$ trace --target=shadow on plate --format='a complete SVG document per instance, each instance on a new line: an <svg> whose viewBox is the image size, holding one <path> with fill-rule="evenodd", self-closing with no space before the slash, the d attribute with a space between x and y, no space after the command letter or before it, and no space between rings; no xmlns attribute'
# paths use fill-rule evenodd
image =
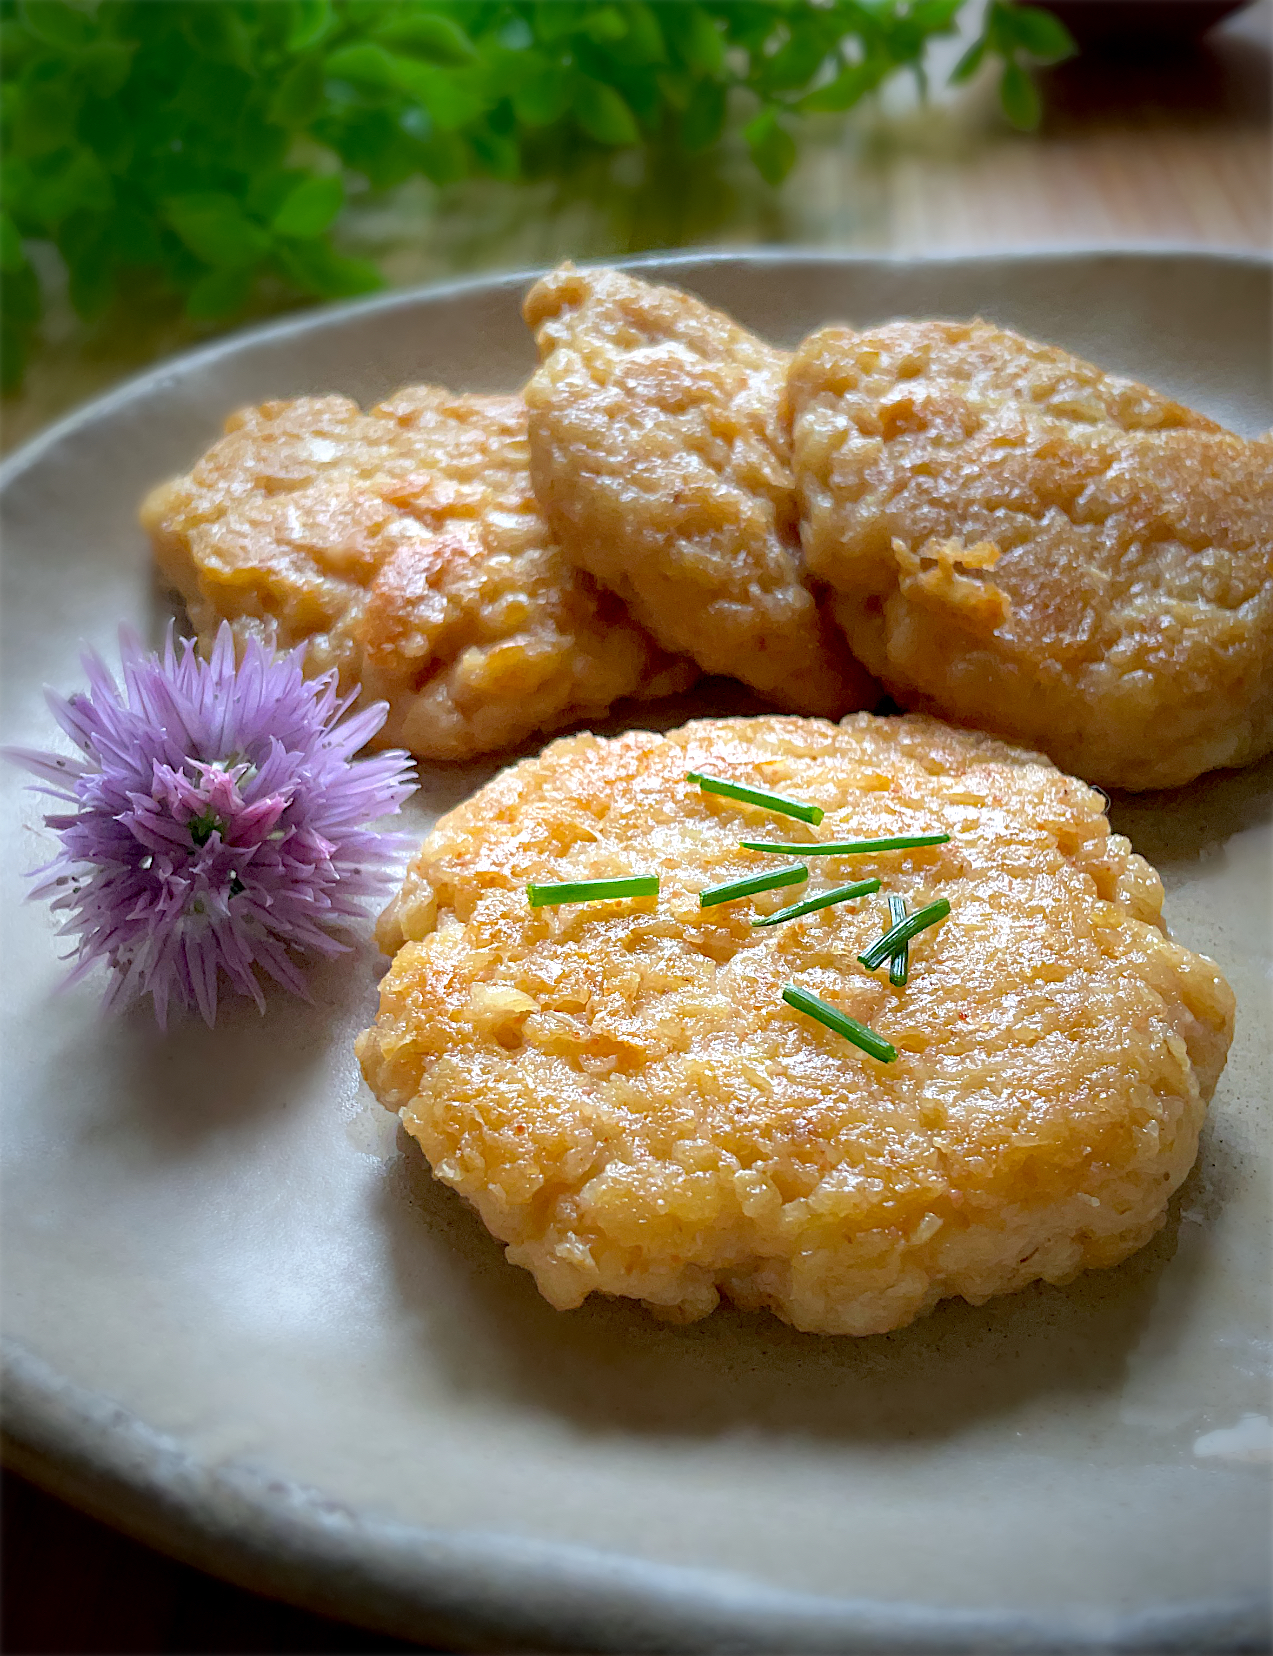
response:
<svg viewBox="0 0 1273 1656"><path fill-rule="evenodd" d="M1128 836L1135 850L1158 868L1175 863L1196 861L1222 851L1229 836L1269 822L1273 815L1273 754L1261 761L1244 769L1211 771L1184 787L1171 790L1112 794L1109 815L1113 831Z"/></svg>
<svg viewBox="0 0 1273 1656"><path fill-rule="evenodd" d="M167 1033L156 1028L148 999L115 1018L85 1019L49 1063L50 1091L81 1091L83 1076L93 1076L93 1107L85 1112L77 1128L80 1139L119 1145L122 1135L156 1161L196 1154L207 1139L233 1132L248 1140L263 1131L280 1111L301 1106L314 1092L322 1070L332 1065L333 1043L348 1039L374 1014L378 981L389 962L366 937L346 954L311 965L306 976L313 1000L305 1003L274 985L264 984L265 1013L240 996L223 995L213 1030L196 1015L173 1013Z"/></svg>
<svg viewBox="0 0 1273 1656"><path fill-rule="evenodd" d="M547 1410L584 1432L669 1435L705 1439L735 1432L886 1444L942 1438L1050 1395L1116 1391L1158 1299L1164 1271L1176 1254L1180 1207L1213 1213L1222 1207L1233 1176L1223 1145L1211 1145L1171 1206L1169 1222L1150 1244L1116 1270L1088 1273L1063 1289L1040 1284L977 1308L962 1301L945 1302L926 1318L893 1333L858 1339L804 1334L770 1316L723 1307L699 1323L681 1327L661 1322L633 1302L594 1296L575 1312L559 1313L540 1298L528 1273L503 1261L502 1249L460 1197L433 1178L418 1147L399 1129L401 1154L381 1189L381 1208L405 1318L420 1331L422 1364L448 1372L456 1391L510 1409ZM1194 1293L1194 1249L1174 1270L1171 1316L1185 1315ZM429 1330L445 1318L445 1337L433 1338Z"/></svg>

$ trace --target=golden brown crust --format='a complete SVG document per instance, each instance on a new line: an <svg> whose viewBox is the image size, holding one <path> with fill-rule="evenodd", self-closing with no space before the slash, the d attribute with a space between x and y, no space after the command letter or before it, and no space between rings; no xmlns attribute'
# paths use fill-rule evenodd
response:
<svg viewBox="0 0 1273 1656"><path fill-rule="evenodd" d="M543 522L530 485L525 407L518 396L454 396L441 388L413 386L365 413L347 398L334 396L268 403L232 415L221 438L190 472L152 491L141 511L163 573L183 595L205 648L221 619L229 619L240 640L259 633L286 647L307 643L307 671L337 669L346 688L361 682L364 700L388 699L391 714L379 738L430 759L458 759L516 744L534 733L602 714L619 697L683 690L695 675L689 664L666 657L614 599L568 565Z"/></svg>
<svg viewBox="0 0 1273 1656"><path fill-rule="evenodd" d="M1165 396L1105 373L1069 354L982 323L901 322L860 333L832 326L810 336L795 357L788 383L808 567L838 589L836 612L855 651L901 701L1038 746L1069 769L1104 785L1143 788L1177 785L1212 767L1248 763L1273 746L1273 444L1240 438Z"/></svg>
<svg viewBox="0 0 1273 1656"><path fill-rule="evenodd" d="M1214 965L1164 936L1158 876L1109 830L1099 795L1032 754L919 716L885 719L859 714L840 725L792 717L699 721L667 735L573 736L508 770L441 821L420 850L379 934L395 958L359 1052L368 1083L422 1145L437 1175L465 1195L553 1304L569 1308L594 1290L635 1297L681 1319L710 1312L720 1293L814 1331L868 1333L902 1325L948 1294L977 1301L1037 1279L1063 1281L1085 1266L1113 1264L1147 1240L1195 1157L1199 1125L1232 1037L1233 996ZM827 840L942 829L950 844L849 859L810 859L810 885L702 910L700 889L774 865L768 856L739 849L741 838ZM887 924L886 891L917 904L945 895L952 914L916 941L905 989L855 961ZM648 872L661 874L659 898L532 911L525 883ZM795 981L891 1039L900 1057L885 1066L783 1004L780 991ZM691 767L814 801L827 812L817 830L699 791L685 779ZM883 892L765 930L750 921L815 891L877 874Z"/></svg>
<svg viewBox="0 0 1273 1656"><path fill-rule="evenodd" d="M634 613L669 649L690 654L706 671L738 677L786 707L831 715L874 703L879 694L820 613L802 578L797 522L781 403L788 357L691 296L612 270L578 271L567 265L532 287L525 304L525 319L536 332L542 360L525 393L531 413L532 464L536 490L551 525L573 560L622 596Z"/></svg>

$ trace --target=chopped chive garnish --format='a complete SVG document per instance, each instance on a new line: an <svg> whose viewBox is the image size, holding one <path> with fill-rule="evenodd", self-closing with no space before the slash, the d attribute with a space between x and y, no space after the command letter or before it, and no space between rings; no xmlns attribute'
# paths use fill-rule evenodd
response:
<svg viewBox="0 0 1273 1656"><path fill-rule="evenodd" d="M836 888L751 922L754 927L772 926L843 902L850 901L878 890L881 882L876 878Z"/></svg>
<svg viewBox="0 0 1273 1656"><path fill-rule="evenodd" d="M898 950L903 943L907 943L918 934L947 916L950 911L950 903L945 899L940 899L916 911L899 923L894 925L864 954L858 957L861 964L869 970L875 969Z"/></svg>
<svg viewBox="0 0 1273 1656"><path fill-rule="evenodd" d="M908 980L909 970L909 943L904 941L899 948L894 951L890 958L889 978L892 985L898 987L905 986ZM887 898L891 921L895 927L906 919L907 913L905 901L902 897L890 894Z"/></svg>
<svg viewBox="0 0 1273 1656"><path fill-rule="evenodd" d="M796 852L809 855L852 855L941 844L951 840L947 832L914 836L898 836L862 841L795 844L741 841L742 848L764 852Z"/></svg>
<svg viewBox="0 0 1273 1656"><path fill-rule="evenodd" d="M691 771L686 778L697 784L703 792L720 795L765 808L816 825L822 821L824 813L820 807L795 801L775 793L730 782Z"/></svg>
<svg viewBox="0 0 1273 1656"><path fill-rule="evenodd" d="M703 890L700 894L700 907L703 908L751 896L772 889L800 883L808 878L808 869L801 864L769 873L749 877Z"/></svg>
<svg viewBox="0 0 1273 1656"><path fill-rule="evenodd" d="M893 1062L897 1056L895 1047L874 1031L840 1011L819 997L790 984L782 990L782 998L789 1005L845 1038L881 1062Z"/></svg>
<svg viewBox="0 0 1273 1656"><path fill-rule="evenodd" d="M658 895L660 887L659 875L642 875L624 878L545 884L528 883L527 893L531 907L555 906L613 899Z"/></svg>

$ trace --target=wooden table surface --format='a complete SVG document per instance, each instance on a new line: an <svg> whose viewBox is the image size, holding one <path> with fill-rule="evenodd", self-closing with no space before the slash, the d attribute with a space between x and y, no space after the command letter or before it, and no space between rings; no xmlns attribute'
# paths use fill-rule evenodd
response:
<svg viewBox="0 0 1273 1656"><path fill-rule="evenodd" d="M349 232L350 246L381 258L394 284L417 283L465 272L547 265L559 259L613 256L663 247L780 244L896 253L1124 244L1267 250L1273 243L1273 0L1262 0L1185 55L1154 61L1104 61L1090 56L1043 75L1047 113L1041 134L1021 137L1002 128L985 84L916 108L906 100L811 126L797 170L780 193L761 185L737 152L691 166L620 156L560 184L525 187L472 184L438 196L407 185L392 200L358 207ZM0 1647L7 1653L332 1651L416 1649L241 1592L125 1539L9 1475L3 1505L4 1593ZM48 342L22 393L4 404L4 445L12 448L60 413L136 369L197 337L188 326L163 318L86 329L54 304Z"/></svg>

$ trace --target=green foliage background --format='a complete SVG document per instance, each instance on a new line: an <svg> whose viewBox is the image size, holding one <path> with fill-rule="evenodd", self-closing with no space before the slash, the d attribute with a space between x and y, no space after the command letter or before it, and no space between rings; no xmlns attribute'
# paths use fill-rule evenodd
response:
<svg viewBox="0 0 1273 1656"><path fill-rule="evenodd" d="M798 119L808 112L846 110L901 69L922 79L929 41L953 32L965 0L549 0L41 0L0 0L0 348L5 389L19 385L41 313L42 295L29 244L50 241L66 263L72 306L87 321L101 316L116 299L158 291L181 295L190 317L221 321L240 313L263 282L289 297L340 298L381 285L376 266L338 254L329 235L354 179L382 191L420 174L441 187L478 174L513 180L550 174L582 147L616 148L658 143L696 154L714 146L742 104L742 130L756 167L776 187L796 160ZM966 79L988 58L998 61L1003 112L1018 127L1037 124L1039 102L1026 65L1068 56L1073 42L1048 11L990 0L979 37L954 73Z"/></svg>

